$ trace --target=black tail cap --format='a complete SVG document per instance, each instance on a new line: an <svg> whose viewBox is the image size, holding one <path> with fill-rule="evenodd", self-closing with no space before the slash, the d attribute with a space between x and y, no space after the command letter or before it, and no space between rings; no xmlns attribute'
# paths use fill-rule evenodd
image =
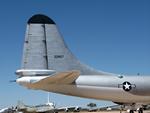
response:
<svg viewBox="0 0 150 113"><path fill-rule="evenodd" d="M45 15L41 14L38 14L34 15L29 19L27 23L30 24L55 24L55 23L52 19Z"/></svg>

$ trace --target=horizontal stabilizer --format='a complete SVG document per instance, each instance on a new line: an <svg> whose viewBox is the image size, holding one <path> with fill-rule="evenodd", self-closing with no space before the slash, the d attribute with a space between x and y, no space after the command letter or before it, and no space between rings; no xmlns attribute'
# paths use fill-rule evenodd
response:
<svg viewBox="0 0 150 113"><path fill-rule="evenodd" d="M70 84L74 82L78 77L80 75L79 71L70 71L66 72L63 72L57 73L51 76L45 78L33 84L37 85L36 84L38 85L41 84L43 85L46 84Z"/></svg>

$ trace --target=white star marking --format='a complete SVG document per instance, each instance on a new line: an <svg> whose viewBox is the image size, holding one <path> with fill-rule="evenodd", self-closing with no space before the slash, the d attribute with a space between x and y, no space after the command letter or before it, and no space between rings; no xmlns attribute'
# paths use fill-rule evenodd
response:
<svg viewBox="0 0 150 113"><path fill-rule="evenodd" d="M125 89L128 89L129 90L131 85L130 85L126 82L125 86L124 84Z"/></svg>

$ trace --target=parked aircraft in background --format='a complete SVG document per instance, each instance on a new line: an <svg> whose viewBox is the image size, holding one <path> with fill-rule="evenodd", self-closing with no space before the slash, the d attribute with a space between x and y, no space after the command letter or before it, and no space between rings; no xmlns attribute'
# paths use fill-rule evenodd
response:
<svg viewBox="0 0 150 113"><path fill-rule="evenodd" d="M45 104L41 104L33 106L29 105L25 105L23 102L19 101L18 102L16 109L16 111L19 111L31 113L36 113L34 112L39 113L43 113L47 112L54 113L58 113L60 111L69 112L70 111L79 112L80 111L80 107L74 106L59 107L56 107L56 105L54 103L50 102L49 97L49 92L48 95L48 100Z"/></svg>
<svg viewBox="0 0 150 113"><path fill-rule="evenodd" d="M78 108L73 106L71 107L62 107L58 108L54 107L53 106L48 104L44 104L33 106L26 105L22 103L20 104L18 104L17 107L17 111L27 112L31 112L29 113L33 112L36 113L34 112L40 113L38 112L42 113L40 112L46 112L57 113L61 111L68 112L73 112L71 111L75 112L79 112L80 111L80 107L78 107Z"/></svg>
<svg viewBox="0 0 150 113"><path fill-rule="evenodd" d="M39 113L44 112L49 112L47 111L54 113L55 112L54 109L55 109L53 105L54 104L49 104L45 103L47 104L42 104L34 106L29 105L25 105L23 102L19 101L16 108L16 111L20 111L24 112L33 113L38 112L36 113L41 112Z"/></svg>
<svg viewBox="0 0 150 113"><path fill-rule="evenodd" d="M98 71L82 63L71 53L60 34L54 21L45 15L38 14L33 16L28 20L25 38L23 54L22 66L19 70L15 71L18 76L16 82L21 85L31 89L38 90L42 90L50 92L60 93L62 94L81 97L98 99L101 100L108 100L120 104L126 105L130 109L129 112L132 113L136 110L138 110L138 113L143 113L143 106L150 103L150 76L143 76L145 75L139 76L126 76L118 74L109 73L101 71ZM86 37L85 42L86 44Z"/></svg>
<svg viewBox="0 0 150 113"><path fill-rule="evenodd" d="M14 113L15 111L15 109L13 108L9 108L5 107L7 108L0 109L0 113Z"/></svg>
<svg viewBox="0 0 150 113"><path fill-rule="evenodd" d="M50 97L48 92L48 99L47 97L48 100L46 104L47 106L48 104L51 108L51 110L52 108L54 112L64 111L67 112L73 112L71 111L75 112L79 112L81 109L81 107L75 106L68 106L60 107L56 107L56 105L54 103L50 102Z"/></svg>
<svg viewBox="0 0 150 113"><path fill-rule="evenodd" d="M4 113L6 111L10 109L8 108L2 108L4 109L0 109L0 113Z"/></svg>

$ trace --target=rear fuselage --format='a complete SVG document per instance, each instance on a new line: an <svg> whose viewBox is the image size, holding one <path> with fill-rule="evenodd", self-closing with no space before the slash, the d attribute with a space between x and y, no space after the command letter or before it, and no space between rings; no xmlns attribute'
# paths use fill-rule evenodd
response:
<svg viewBox="0 0 150 113"><path fill-rule="evenodd" d="M73 84L51 84L47 85L33 86L31 81L36 81L37 78L38 82L41 78L42 79L46 77L39 78L38 76L33 78L34 77L28 77L28 82L25 83L27 84L22 84L29 88L33 89L49 91L51 92L64 94L67 95L77 96L81 97L98 99L107 100L115 102L128 103L150 103L150 77L148 76L125 76L121 77L116 76L96 75L80 75ZM125 82L129 82L131 85L131 89L127 91L122 87L124 86L123 83Z"/></svg>

